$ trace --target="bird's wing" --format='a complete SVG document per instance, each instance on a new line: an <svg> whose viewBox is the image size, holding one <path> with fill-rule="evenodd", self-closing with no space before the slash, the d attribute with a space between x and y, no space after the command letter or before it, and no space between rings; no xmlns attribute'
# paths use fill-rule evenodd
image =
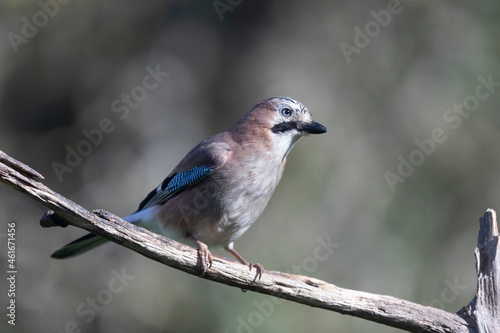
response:
<svg viewBox="0 0 500 333"><path fill-rule="evenodd" d="M212 173L215 169L212 167L202 166L198 166L183 172L174 173L168 176L155 190L151 191L147 197L142 201L137 211L140 211L149 207L166 202L166 201L182 192L187 187L197 183ZM88 234L68 244L54 252L51 256L52 258L61 259L71 257L80 254L89 250L108 241L107 239L93 234ZM136 223L137 225L141 225L140 223Z"/></svg>
<svg viewBox="0 0 500 333"><path fill-rule="evenodd" d="M151 191L145 199L141 203L138 209L138 211L148 208L155 205L161 204L167 201L177 195L189 186L191 186L202 180L213 172L215 168L204 166L197 166L199 167L194 167L184 172L176 173L171 176L168 176L155 190Z"/></svg>
<svg viewBox="0 0 500 333"><path fill-rule="evenodd" d="M230 146L234 144L230 135L226 132L222 132L204 141L190 151L167 178L142 201L137 212L143 210L152 206L162 204L179 194L187 188L196 184L212 174L225 164L230 157L232 153ZM61 259L78 255L106 242L108 240L94 234L88 234L66 245L52 254L53 258ZM141 225L139 220L136 224Z"/></svg>
<svg viewBox="0 0 500 333"><path fill-rule="evenodd" d="M224 164L225 164L231 153L231 149L227 143L214 140L218 137L216 136L204 141L190 151L174 170L157 188L150 192L146 198L140 204L137 212L153 206L162 204L181 193L185 189L196 184L210 175Z"/></svg>

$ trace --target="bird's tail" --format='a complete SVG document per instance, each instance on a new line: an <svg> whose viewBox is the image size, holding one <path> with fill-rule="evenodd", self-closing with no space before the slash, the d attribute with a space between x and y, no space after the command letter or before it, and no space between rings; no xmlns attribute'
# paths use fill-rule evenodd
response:
<svg viewBox="0 0 500 333"><path fill-rule="evenodd" d="M80 238L79 238L72 242L55 251L51 256L52 258L61 259L72 257L90 250L108 241L108 239L101 237L91 233L90 233Z"/></svg>
<svg viewBox="0 0 500 333"><path fill-rule="evenodd" d="M90 233L75 240L52 253L51 257L57 259L63 259L75 256L84 253L108 241L108 239ZM150 213L152 209L146 209L135 213L124 218L123 219L138 226L141 226L154 232L158 232L154 226L157 223L152 218Z"/></svg>

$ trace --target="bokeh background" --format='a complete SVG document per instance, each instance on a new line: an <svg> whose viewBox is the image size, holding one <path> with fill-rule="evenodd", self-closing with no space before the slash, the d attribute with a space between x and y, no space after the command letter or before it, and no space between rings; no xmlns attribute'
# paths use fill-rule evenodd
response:
<svg viewBox="0 0 500 333"><path fill-rule="evenodd" d="M500 3L496 1L284 1L129 1L33 1L3 0L0 5L0 149L40 171L46 177L44 184L89 209L103 208L122 216L128 215L194 145L205 138L227 128L261 99L277 95L290 95L309 107L315 119L329 128L327 134L301 141L290 154L282 181L264 214L235 245L240 253L268 269L288 271L297 266L308 269L302 272L346 288L394 296L455 312L471 300L476 288L474 249L478 230L478 219L488 207L500 209L499 170L500 84L479 88L482 79L500 83ZM390 327L285 301L269 307L271 297L224 286L176 271L112 243L69 261L50 260L51 251L85 233L75 227L42 229L37 221L47 209L3 184L0 188L0 256L3 270L7 272L7 222L17 222L17 326L8 325L5 314L0 322L1 332L304 332L400 332ZM114 127L68 172L57 175L53 162L64 164L69 150L84 146L85 132L98 128L104 118ZM308 267L319 239L329 239L337 245L327 259ZM420 164L390 187L386 179L387 171L397 175L401 160L411 157ZM427 142L436 128L447 137L427 155L419 152L415 140ZM119 291L106 298L115 270L134 277ZM144 90L143 83L149 67L167 73L153 90ZM99 296L106 304L98 303L94 319L86 302ZM8 300L6 280L0 282L3 313ZM471 110L461 115L452 109L464 102ZM122 96L133 94L128 110ZM356 31L369 28L365 38ZM474 99L478 88L483 99ZM213 253L227 255L221 248Z"/></svg>

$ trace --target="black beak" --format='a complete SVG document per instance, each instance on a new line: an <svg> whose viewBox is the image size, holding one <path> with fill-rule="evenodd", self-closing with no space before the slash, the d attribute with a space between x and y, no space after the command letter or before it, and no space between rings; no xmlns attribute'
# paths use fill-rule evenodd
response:
<svg viewBox="0 0 500 333"><path fill-rule="evenodd" d="M327 132L327 128L324 126L314 121L311 124L300 122L297 123L297 129L300 131L306 132L312 134L321 134Z"/></svg>

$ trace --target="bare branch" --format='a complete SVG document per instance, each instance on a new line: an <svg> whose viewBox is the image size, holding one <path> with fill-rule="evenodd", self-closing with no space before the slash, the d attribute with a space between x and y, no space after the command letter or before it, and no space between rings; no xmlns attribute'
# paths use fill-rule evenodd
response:
<svg viewBox="0 0 500 333"><path fill-rule="evenodd" d="M344 289L314 278L266 270L261 279L257 281L254 271L248 271L248 267L226 258L214 256L213 266L207 271L203 278L236 287L278 297L303 304L354 316L413 332L460 333L497 332L499 325L499 308L498 304L500 261L498 254L498 236L494 211L488 210L481 222L481 229L477 251L479 283L478 294L474 300L457 314L399 299L394 297ZM44 227L70 224L107 238L114 242L131 249L151 259L193 275L200 276L199 260L195 249L133 225L105 211L91 212L56 193L34 178L43 179L40 174L0 151L0 174L2 182L22 192L55 212L46 214L41 222Z"/></svg>
<svg viewBox="0 0 500 333"><path fill-rule="evenodd" d="M496 217L496 212L492 209L488 209L484 215L480 220L480 228L477 245L475 252L477 266L478 284L476 295L469 305L458 311L460 315L476 325L478 333L500 332L500 246L498 228Z"/></svg>

